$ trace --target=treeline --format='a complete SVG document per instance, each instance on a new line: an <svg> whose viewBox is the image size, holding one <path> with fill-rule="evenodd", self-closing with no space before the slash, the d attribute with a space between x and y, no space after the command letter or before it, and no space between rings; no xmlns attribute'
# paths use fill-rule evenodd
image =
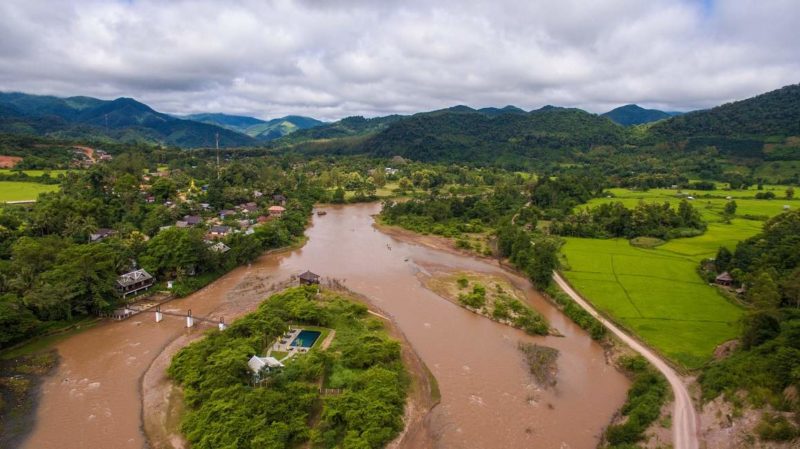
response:
<svg viewBox="0 0 800 449"><path fill-rule="evenodd" d="M790 211L777 216L768 221L760 234L739 243L733 253L722 247L715 261L717 271L729 271L737 285L745 286L744 297L751 307L743 319L739 349L728 358L712 363L700 377L704 399L711 400L722 394L732 401L741 403L740 390L748 393L746 400L758 408L768 406L778 412L790 412L794 414L794 423L781 414L765 413L756 429L762 440L792 440L800 436L797 420L800 416L800 404L795 393L800 389L800 236L800 211Z"/></svg>
<svg viewBox="0 0 800 449"><path fill-rule="evenodd" d="M385 203L380 217L388 224L397 225L421 233L431 233L448 237L456 237L464 233L481 232L497 225L500 219L511 215L525 204L526 199L517 185L499 184L492 193L484 195L471 195L463 197L452 195L430 195L424 198L401 202L392 201Z"/></svg>
<svg viewBox="0 0 800 449"><path fill-rule="evenodd" d="M705 231L706 225L699 213L687 200L681 200L676 211L668 202L661 204L641 202L632 209L628 209L620 202L604 203L593 208L584 208L560 220L551 222L551 233L564 236L599 238L621 237L630 238L646 236L665 239L696 236Z"/></svg>
<svg viewBox="0 0 800 449"><path fill-rule="evenodd" d="M256 311L236 321L224 332L213 330L203 339L181 350L175 357L167 373L182 385L188 410L182 424L182 430L193 447L199 449L234 448L238 449L291 448L310 443L315 448L381 448L403 428L403 415L408 379L401 360L399 343L387 337L381 322L369 316L365 307L328 291L320 295L315 287L298 287L274 295L262 303ZM285 367L269 370L255 387L246 361L255 354L263 356L273 341L287 330L290 323L321 326L335 330L336 336L328 350L314 349L285 361ZM341 394L321 396L319 386L341 389Z"/></svg>

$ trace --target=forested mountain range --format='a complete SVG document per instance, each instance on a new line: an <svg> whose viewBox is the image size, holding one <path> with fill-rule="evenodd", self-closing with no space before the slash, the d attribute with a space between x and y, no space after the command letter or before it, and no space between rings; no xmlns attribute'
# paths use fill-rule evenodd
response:
<svg viewBox="0 0 800 449"><path fill-rule="evenodd" d="M87 140L104 140L124 142L143 142L184 147L209 147L215 145L215 137L219 133L220 145L226 147L253 145L258 142L252 137L214 125L176 118L156 111L144 104L130 98L120 98L108 101L87 97L76 97L62 98L50 96L40 96L17 93L0 93L0 132L16 134L28 134L66 139Z"/></svg>
<svg viewBox="0 0 800 449"><path fill-rule="evenodd" d="M773 160L800 160L800 150L791 136L800 136L800 85L791 85L756 97L678 116L629 105L598 116L579 109L548 106L528 112L514 106L474 109L463 105L406 116L398 115L370 118L354 116L327 124L307 117L292 116L266 121L250 117L215 114L199 114L180 119L156 111L128 97L108 101L87 97L62 98L14 93L0 93L0 132L12 134L34 134L66 139L86 139L157 143L190 148L214 146L214 136L219 133L221 147L235 147L268 145L272 151L363 153L381 156L400 156L423 161L498 163L537 158L571 160L573 156L600 147L635 148L666 143L684 150L701 150L712 146L725 155ZM651 120L659 121L643 126L621 126Z"/></svg>

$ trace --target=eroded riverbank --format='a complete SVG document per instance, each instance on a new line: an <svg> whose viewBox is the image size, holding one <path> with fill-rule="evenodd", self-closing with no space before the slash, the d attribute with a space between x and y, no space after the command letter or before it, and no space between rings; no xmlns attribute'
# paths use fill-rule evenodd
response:
<svg viewBox="0 0 800 449"><path fill-rule="evenodd" d="M247 312L265 298L270 286L308 269L326 277L340 279L350 289L368 297L376 307L393 320L439 382L442 401L423 421L431 436L423 432L418 438L434 447L460 448L527 447L588 449L596 446L601 432L625 397L629 381L605 361L604 349L531 288L530 282L487 261L398 240L373 228L371 215L379 210L377 203L325 208L327 215L313 217L306 246L287 253L266 255L248 267L238 268L203 290L168 306L182 312L190 307L196 316L231 317ZM45 381L36 427L25 448L144 447L145 439L142 429L141 381L153 362L177 337L191 338L203 329L186 330L178 317L157 324L149 317L138 317L124 322L106 324L66 340L57 346L63 362L56 373ZM530 337L522 332L480 317L447 301L424 287L415 276L427 267L493 273L505 277L524 293L526 302L541 312L564 337ZM542 392L533 384L517 348L518 341L539 342L560 350L558 388Z"/></svg>

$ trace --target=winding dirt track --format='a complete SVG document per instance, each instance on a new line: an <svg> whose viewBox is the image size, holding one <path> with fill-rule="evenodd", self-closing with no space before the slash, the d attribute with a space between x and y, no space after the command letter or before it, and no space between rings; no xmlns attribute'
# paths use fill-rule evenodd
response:
<svg viewBox="0 0 800 449"><path fill-rule="evenodd" d="M697 425L698 419L688 390L677 373L655 353L602 316L566 282L559 273L554 272L554 279L560 288L566 293L578 304L597 319L621 340L652 363L667 379L672 389L674 397L673 419L672 423L673 433L673 444L675 449L698 449L699 445Z"/></svg>

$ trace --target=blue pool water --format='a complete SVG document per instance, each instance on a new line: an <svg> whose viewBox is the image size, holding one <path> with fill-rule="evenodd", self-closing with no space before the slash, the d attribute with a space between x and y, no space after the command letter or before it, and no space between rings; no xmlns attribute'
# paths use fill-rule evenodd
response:
<svg viewBox="0 0 800 449"><path fill-rule="evenodd" d="M312 347L315 342L320 336L322 332L310 330L301 330L297 337L289 344L293 347L301 347L308 348Z"/></svg>

